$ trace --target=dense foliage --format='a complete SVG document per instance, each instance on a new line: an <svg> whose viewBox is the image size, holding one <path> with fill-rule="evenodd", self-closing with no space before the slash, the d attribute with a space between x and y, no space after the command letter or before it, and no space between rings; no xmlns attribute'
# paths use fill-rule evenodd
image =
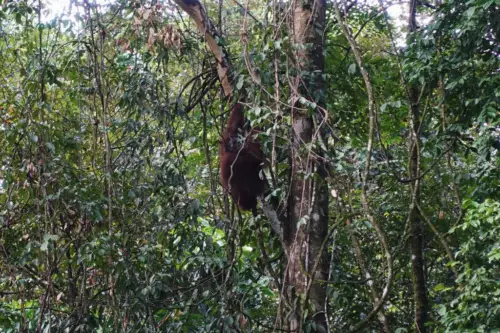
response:
<svg viewBox="0 0 500 333"><path fill-rule="evenodd" d="M265 216L238 212L219 184L217 149L230 102L221 97L214 61L192 23L171 4L152 1L114 1L106 5L72 1L71 11L53 19L44 1L0 1L0 293L0 332L152 332L271 331L291 311L281 301L285 255ZM498 332L500 328L500 57L500 2L496 0L450 0L419 7L420 28L408 36L399 19L389 17L376 1L345 1L343 20L351 27L373 86L376 117L374 139L370 135L367 91L360 68L329 2L324 36L325 54L324 89L319 97L328 112L316 120L327 124L323 139L313 143L333 172L329 178L330 218L327 245L330 263L327 285L327 313L331 332L347 332L370 312L388 280L382 241L366 214L363 198L366 193L371 215L385 230L395 272L389 295L382 309L393 332L414 331L411 256L407 249L409 212L417 206L423 225L425 274L429 304L429 328L431 332ZM272 166L273 196L285 202L288 194L290 115L289 111L290 77L298 75L305 80L313 73L298 73L288 57L297 47L289 38L286 3L273 8L261 2L246 4L207 2L207 12L223 33L220 42L230 51L236 74L235 87L248 95L247 116L260 131L259 138ZM419 135L420 199L416 204L409 182L409 89L418 85L421 113ZM369 322L364 331L382 331L380 315ZM313 114L320 107L305 98L298 101ZM372 138L371 165L365 180L368 144Z"/></svg>

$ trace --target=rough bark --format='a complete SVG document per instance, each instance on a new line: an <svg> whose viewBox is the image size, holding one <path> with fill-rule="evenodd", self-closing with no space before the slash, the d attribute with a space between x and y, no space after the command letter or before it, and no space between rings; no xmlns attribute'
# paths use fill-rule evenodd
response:
<svg viewBox="0 0 500 333"><path fill-rule="evenodd" d="M418 87L414 85L410 85L408 90L410 107L410 117L409 156L410 154L409 167L410 179L412 179L411 187L412 193L412 202L410 206L409 223L410 221L410 251L411 257L415 315L416 332L425 333L426 329L425 325L428 317L428 302L424 268L423 239L423 228L422 217L418 208L420 204L420 159L419 150L420 142L419 138L420 120L420 93ZM417 29L416 18L416 12L417 0L410 0L408 27L410 39L412 34Z"/></svg>
<svg viewBox="0 0 500 333"><path fill-rule="evenodd" d="M294 291L291 295L290 304L294 304L293 298L302 295L302 301L289 319L289 327L292 332L300 332L310 319L315 323L313 331L320 332L327 332L327 322L325 309L326 283L328 276L328 262L325 247L328 225L328 199L327 186L325 181L326 169L322 164L312 158L310 143L314 140L313 131L319 130L314 128L313 119L305 110L298 108L298 101L301 96L320 105L323 91L322 73L324 65L322 34L325 22L325 0L309 0L307 1L295 1L292 5L292 26L293 40L297 47L295 61L299 72L309 72L307 77L295 77L292 92L292 100L294 104L292 111L291 166L291 193L289 199L289 221L284 227L284 235L288 258L286 281L290 289ZM319 175L313 183L312 173ZM306 310L309 315L304 319L303 314Z"/></svg>

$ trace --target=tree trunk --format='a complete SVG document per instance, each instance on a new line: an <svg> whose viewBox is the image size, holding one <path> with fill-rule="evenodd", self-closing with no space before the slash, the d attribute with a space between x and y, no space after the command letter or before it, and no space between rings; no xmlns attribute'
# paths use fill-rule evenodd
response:
<svg viewBox="0 0 500 333"><path fill-rule="evenodd" d="M424 269L423 240L423 234L422 217L418 208L420 204L420 156L419 152L420 142L419 138L420 118L419 98L420 94L418 87L410 85L408 90L410 107L410 119L409 154L410 158L409 163L409 171L411 182L412 201L410 208L409 220L410 226L410 249L412 268L413 289L414 295L416 333L425 333L428 313L428 306L427 293ZM417 0L410 0L408 28L409 38L411 38L412 33L416 31L416 10Z"/></svg>
<svg viewBox="0 0 500 333"><path fill-rule="evenodd" d="M300 304L289 319L290 331L301 332L305 326L314 323L312 331L327 332L327 315L325 311L326 283L328 276L328 263L325 245L328 227L328 192L325 180L326 174L326 167L313 159L310 149L310 144L313 140L313 118L308 112L298 108L299 97L303 97L320 105L322 104L323 86L322 75L324 64L322 36L325 22L325 0L308 0L293 2L292 23L293 42L298 46L295 58L298 73L310 73L307 77L297 75L294 79L292 119L291 158L291 178L289 204L289 221L284 227L284 235L288 260L286 275L286 281L292 292L289 300L291 304ZM294 297L303 296L302 302L294 303ZM312 173L318 173L317 181L313 183ZM304 108L304 102L299 106ZM307 312L307 316L302 315Z"/></svg>

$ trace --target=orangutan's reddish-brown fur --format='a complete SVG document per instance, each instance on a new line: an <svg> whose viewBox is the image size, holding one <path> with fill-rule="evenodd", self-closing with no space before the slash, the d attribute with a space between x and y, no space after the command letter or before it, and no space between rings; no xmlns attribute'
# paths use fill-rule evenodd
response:
<svg viewBox="0 0 500 333"><path fill-rule="evenodd" d="M257 201L257 197L263 194L267 187L267 183L262 171L262 165L264 158L260 145L255 137L255 131L245 131L245 120L243 112L243 106L237 102L232 108L225 132L219 145L221 180L223 186L230 194L234 201L243 210L251 210L255 212Z"/></svg>

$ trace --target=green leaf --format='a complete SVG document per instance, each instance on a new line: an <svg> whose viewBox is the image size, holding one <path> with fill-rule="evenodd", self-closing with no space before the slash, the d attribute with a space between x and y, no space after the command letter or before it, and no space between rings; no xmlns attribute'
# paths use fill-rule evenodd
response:
<svg viewBox="0 0 500 333"><path fill-rule="evenodd" d="M468 18L471 18L474 14L476 10L476 8L477 7L474 6L470 7L466 12L466 16L467 14Z"/></svg>
<svg viewBox="0 0 500 333"><path fill-rule="evenodd" d="M243 252L247 252L248 253L253 251L253 248L249 246L246 246L246 245L242 247Z"/></svg>
<svg viewBox="0 0 500 333"><path fill-rule="evenodd" d="M351 74L351 75L356 73L357 66L356 63L353 63L349 65L348 69L348 73Z"/></svg>
<svg viewBox="0 0 500 333"><path fill-rule="evenodd" d="M434 291L437 292L441 291L446 289L446 286L443 284L441 283L439 284L434 287Z"/></svg>
<svg viewBox="0 0 500 333"><path fill-rule="evenodd" d="M243 86L245 78L244 75L239 75L238 80L236 85L236 89L239 90L241 90Z"/></svg>
<svg viewBox="0 0 500 333"><path fill-rule="evenodd" d="M51 153L55 153L55 148L53 144L49 142L46 142L45 145L47 148Z"/></svg>
<svg viewBox="0 0 500 333"><path fill-rule="evenodd" d="M453 81L449 83L448 83L445 88L447 90L451 90L455 87L457 86L458 82L459 81Z"/></svg>

